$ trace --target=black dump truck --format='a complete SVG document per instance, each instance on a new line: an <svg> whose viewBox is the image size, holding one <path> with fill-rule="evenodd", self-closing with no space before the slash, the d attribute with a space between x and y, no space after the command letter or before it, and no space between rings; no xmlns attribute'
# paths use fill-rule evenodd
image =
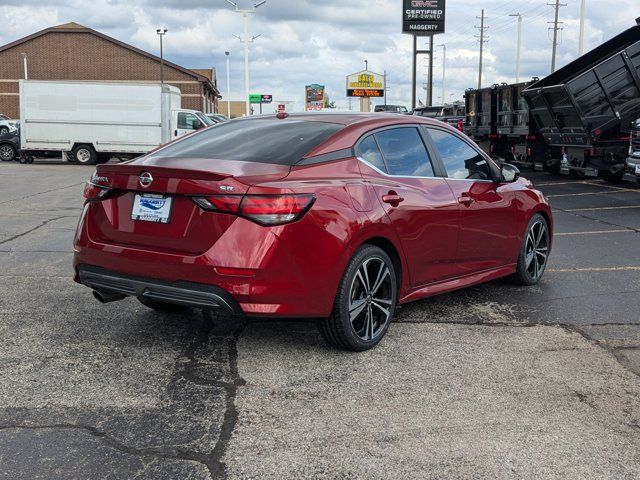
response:
<svg viewBox="0 0 640 480"><path fill-rule="evenodd" d="M637 182L640 183L640 118L633 123L630 134L630 142L627 161L626 160L627 174L628 174L636 178Z"/></svg>
<svg viewBox="0 0 640 480"><path fill-rule="evenodd" d="M540 131L549 144L562 149L560 173L574 171L583 176L600 176L607 181L614 182L620 181L624 175L632 122L640 115L640 24L625 31L543 79L528 86L522 93L527 102Z"/></svg>
<svg viewBox="0 0 640 480"><path fill-rule="evenodd" d="M535 78L530 82L511 84L502 84L480 89L467 89L465 94L466 114L463 131L491 156L498 160L540 170L558 163L561 156L561 151L550 147L539 131L532 117L527 104L522 95L523 90L539 79Z"/></svg>

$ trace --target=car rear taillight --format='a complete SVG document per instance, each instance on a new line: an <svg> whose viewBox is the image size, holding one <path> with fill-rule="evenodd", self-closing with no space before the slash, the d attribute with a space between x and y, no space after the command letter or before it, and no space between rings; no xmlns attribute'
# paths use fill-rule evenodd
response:
<svg viewBox="0 0 640 480"><path fill-rule="evenodd" d="M83 194L84 198L88 201L101 200L106 198L110 194L110 189L103 186L97 185L91 182L87 182L84 189Z"/></svg>
<svg viewBox="0 0 640 480"><path fill-rule="evenodd" d="M234 214L248 219L261 225L272 226L290 223L300 219L310 208L315 200L315 196L310 194L294 194L290 195L218 195L203 197L193 197L194 202L206 210Z"/></svg>

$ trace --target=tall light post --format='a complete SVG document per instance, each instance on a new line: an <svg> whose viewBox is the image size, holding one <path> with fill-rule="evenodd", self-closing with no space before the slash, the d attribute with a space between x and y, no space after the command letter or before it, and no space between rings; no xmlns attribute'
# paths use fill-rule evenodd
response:
<svg viewBox="0 0 640 480"><path fill-rule="evenodd" d="M242 14L243 22L243 37L241 40L244 45L245 87L246 116L250 116L250 102L249 98L250 94L249 81L249 43L259 37L259 35L251 38L249 38L248 29L248 15L255 13L257 8L266 3L267 0L262 0L254 4L251 9L241 9L233 0L227 0L227 2L234 6L236 13Z"/></svg>
<svg viewBox="0 0 640 480"><path fill-rule="evenodd" d="M164 66L163 51L163 36L167 33L168 29L157 29L156 32L160 39L160 61L161 59L160 68L160 76L161 84L165 83L164 82L164 74L163 70Z"/></svg>
<svg viewBox="0 0 640 480"><path fill-rule="evenodd" d="M446 66L446 44L439 44L441 45L436 45L443 48L442 70L442 83L441 87L442 91L442 95L441 96L443 106L446 101L445 96L445 88L446 74L445 70Z"/></svg>
<svg viewBox="0 0 640 480"><path fill-rule="evenodd" d="M227 78L227 116L230 120L231 117L230 108L230 53L229 51L225 51L226 60Z"/></svg>
<svg viewBox="0 0 640 480"><path fill-rule="evenodd" d="M584 52L584 32L585 16L586 2L585 0L581 0L580 12L579 35L579 55L582 56Z"/></svg>
<svg viewBox="0 0 640 480"><path fill-rule="evenodd" d="M509 16L518 18L518 27L517 40L516 63L516 83L520 83L520 77L519 70L520 64L521 42L522 20L522 15L518 13L510 14Z"/></svg>
<svg viewBox="0 0 640 480"><path fill-rule="evenodd" d="M21 55L23 58L24 77L25 81L26 80L28 79L28 75L27 60L28 56L27 53L21 53Z"/></svg>

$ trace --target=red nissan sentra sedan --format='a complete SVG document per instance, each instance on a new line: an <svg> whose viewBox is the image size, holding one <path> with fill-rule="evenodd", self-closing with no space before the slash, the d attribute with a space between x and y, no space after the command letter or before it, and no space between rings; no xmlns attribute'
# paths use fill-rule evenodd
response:
<svg viewBox="0 0 640 480"><path fill-rule="evenodd" d="M206 129L124 164L100 165L85 189L86 201L74 241L75 280L93 289L97 300L108 302L134 296L147 307L160 310L194 307L250 316L321 318L321 332L334 347L358 351L374 347L387 332L396 305L505 276L522 285L535 285L544 273L552 241L552 213L544 197L508 163L499 167L463 134L445 124L425 118L388 114L280 114L229 121Z"/></svg>

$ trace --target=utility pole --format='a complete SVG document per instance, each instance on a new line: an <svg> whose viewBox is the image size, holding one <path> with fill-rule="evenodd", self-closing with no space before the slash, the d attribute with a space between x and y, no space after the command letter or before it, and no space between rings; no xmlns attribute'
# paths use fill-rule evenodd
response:
<svg viewBox="0 0 640 480"><path fill-rule="evenodd" d="M383 73L384 81L384 104L386 107L387 103L387 73L385 69Z"/></svg>
<svg viewBox="0 0 640 480"><path fill-rule="evenodd" d="M240 9L237 4L231 0L227 0L227 2L234 6L236 13L242 14L243 22L243 37L240 39L244 46L244 65L245 73L244 71L245 83L245 103L246 107L245 110L246 116L249 116L251 112L250 100L249 99L250 94L249 79L249 43L251 43L261 35L254 36L250 40L248 32L248 15L255 13L257 8L266 3L267 0L263 0L255 3L251 9Z"/></svg>
<svg viewBox="0 0 640 480"><path fill-rule="evenodd" d="M561 6L566 6L566 4L561 4L560 0L556 0L554 4L546 4L555 8L555 15L553 25L553 39L552 54L551 73L555 72L556 62L556 58L558 38L558 30L562 29L557 26L563 22L559 22L559 10Z"/></svg>
<svg viewBox="0 0 640 480"><path fill-rule="evenodd" d="M27 80L28 80L28 74L27 61L28 57L27 53L21 53L21 55L23 58L24 75L24 79Z"/></svg>
<svg viewBox="0 0 640 480"><path fill-rule="evenodd" d="M522 26L522 15L518 13L508 15L510 16L519 18L518 19L517 45L516 54L516 83L520 83L520 72L519 74L520 66L521 40Z"/></svg>
<svg viewBox="0 0 640 480"><path fill-rule="evenodd" d="M231 117L230 100L230 51L225 51L226 60L227 86L227 116L230 120Z"/></svg>
<svg viewBox="0 0 640 480"><path fill-rule="evenodd" d="M581 0L580 15L579 39L579 55L582 56L584 52L584 30L585 18L586 0Z"/></svg>
<svg viewBox="0 0 640 480"><path fill-rule="evenodd" d="M444 105L445 101L445 90L446 70L445 72L446 64L446 44L441 44L437 46L441 46L443 48L442 67L442 82L441 86L442 92L442 105Z"/></svg>
<svg viewBox="0 0 640 480"><path fill-rule="evenodd" d="M479 62L478 85L478 89L480 89L482 84L483 57L483 47L487 40L485 40L485 30L489 27L485 26L485 22L486 18L484 14L484 9L481 9L481 17L475 17L481 20L480 27L475 26L474 28L479 29L481 35L476 35L479 39Z"/></svg>
<svg viewBox="0 0 640 480"><path fill-rule="evenodd" d="M164 82L164 75L163 70L164 66L163 51L163 36L167 33L168 29L157 29L156 32L158 36L159 34L160 40L160 61L161 59L160 68L160 76L161 84L165 83Z"/></svg>

